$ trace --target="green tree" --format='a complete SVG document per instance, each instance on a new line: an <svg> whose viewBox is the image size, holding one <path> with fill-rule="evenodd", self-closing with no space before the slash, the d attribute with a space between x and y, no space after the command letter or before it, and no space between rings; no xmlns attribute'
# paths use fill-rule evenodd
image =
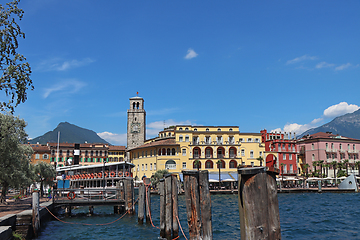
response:
<svg viewBox="0 0 360 240"><path fill-rule="evenodd" d="M197 159L194 161L194 166L196 166L198 171L199 171L201 162L199 161L201 160Z"/></svg>
<svg viewBox="0 0 360 240"><path fill-rule="evenodd" d="M30 159L33 152L32 148L28 145L22 144L26 142L27 135L24 129L26 125L25 121L10 114L0 114L0 182L2 189L0 203L6 203L6 194L9 187L20 189L29 186L34 179L34 173L30 164Z"/></svg>
<svg viewBox="0 0 360 240"><path fill-rule="evenodd" d="M40 182L40 192L42 197L44 195L44 191L43 189L44 185L49 185L51 186L53 182L53 180L56 176L56 171L53 165L49 164L45 162L38 162L38 163L34 165L34 173L35 173L37 177L37 181Z"/></svg>
<svg viewBox="0 0 360 240"><path fill-rule="evenodd" d="M14 112L14 108L22 102L25 102L27 98L27 91L29 88L33 90L32 80L30 78L31 70L30 66L25 57L17 52L18 46L18 38L25 38L25 34L21 30L19 24L16 22L22 19L24 12L23 10L18 8L19 0L14 0L4 5L0 4L0 47L1 51L0 64L0 71L1 75L0 80L0 90L4 90L7 97L9 97L9 101L0 102L0 110L4 111L7 110Z"/></svg>
<svg viewBox="0 0 360 240"><path fill-rule="evenodd" d="M346 176L348 176L348 172L349 160L347 159L345 159L343 163L344 163L346 171Z"/></svg>
<svg viewBox="0 0 360 240"><path fill-rule="evenodd" d="M164 169L165 170L157 170L153 176L152 176L150 180L151 180L151 184L152 186L156 186L159 182L161 178L162 179L165 175L169 174L168 170Z"/></svg>
<svg viewBox="0 0 360 240"><path fill-rule="evenodd" d="M357 166L358 172L359 177L360 175L360 161L356 161L355 164L356 168Z"/></svg>
<svg viewBox="0 0 360 240"><path fill-rule="evenodd" d="M262 165L263 160L264 161L262 157L260 156L256 159L259 161L260 165L261 167Z"/></svg>
<svg viewBox="0 0 360 240"><path fill-rule="evenodd" d="M334 173L334 178L336 175L337 163L338 165L337 161L333 161L329 164L332 166Z"/></svg>

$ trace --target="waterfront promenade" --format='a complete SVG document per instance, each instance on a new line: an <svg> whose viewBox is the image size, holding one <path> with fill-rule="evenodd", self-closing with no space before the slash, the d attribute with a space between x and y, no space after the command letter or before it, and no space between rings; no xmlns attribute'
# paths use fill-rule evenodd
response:
<svg viewBox="0 0 360 240"><path fill-rule="evenodd" d="M5 216L9 214L16 214L21 212L25 210L28 210L32 209L32 197L30 196L20 200L16 201L14 200L16 199L11 199L12 196L10 195L11 196L7 196L7 203L6 205L0 204L0 218ZM49 199L47 198L40 198L40 203L46 202Z"/></svg>

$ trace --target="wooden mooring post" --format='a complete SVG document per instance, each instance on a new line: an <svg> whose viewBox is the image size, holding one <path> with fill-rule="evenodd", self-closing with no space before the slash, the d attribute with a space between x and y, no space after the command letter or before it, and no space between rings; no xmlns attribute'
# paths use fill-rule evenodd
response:
<svg viewBox="0 0 360 240"><path fill-rule="evenodd" d="M129 215L133 215L135 214L134 197L134 190L133 179L131 178L125 178L122 180L124 187L124 193L125 207L125 211L128 212Z"/></svg>
<svg viewBox="0 0 360 240"><path fill-rule="evenodd" d="M140 184L139 186L139 190L138 197L139 195L138 206L138 224L143 224L145 212L145 203L146 199L145 194L145 188L144 184Z"/></svg>
<svg viewBox="0 0 360 240"><path fill-rule="evenodd" d="M169 174L163 177L165 179L161 179L159 184L160 202L160 236L168 240L177 238L179 233L179 226L177 221L178 213L178 197L177 176Z"/></svg>
<svg viewBox="0 0 360 240"><path fill-rule="evenodd" d="M211 205L211 200L209 186L208 171L206 170L204 171L182 171L184 179L184 185L185 197L187 213L187 218L189 229L190 240L204 239L205 240L212 239L212 228Z"/></svg>
<svg viewBox="0 0 360 240"><path fill-rule="evenodd" d="M32 226L35 238L36 237L38 236L38 232L40 228L40 221L39 204L39 193L38 191L34 191L32 194Z"/></svg>
<svg viewBox="0 0 360 240"><path fill-rule="evenodd" d="M277 195L276 176L279 172L278 169L263 167L245 167L241 168L238 168L238 178L239 184L238 199L240 222L241 240L269 239L270 240L281 239L280 223L278 201Z"/></svg>
<svg viewBox="0 0 360 240"><path fill-rule="evenodd" d="M150 193L151 195L150 187L151 183L150 178L144 178L145 190L145 204L146 222L147 224L151 224L151 198Z"/></svg>

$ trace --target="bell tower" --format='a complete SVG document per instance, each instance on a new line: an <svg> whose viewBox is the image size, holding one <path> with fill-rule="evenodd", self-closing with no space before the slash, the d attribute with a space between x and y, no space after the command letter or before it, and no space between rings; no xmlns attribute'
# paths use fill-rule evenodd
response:
<svg viewBox="0 0 360 240"><path fill-rule="evenodd" d="M135 97L131 98L130 99L130 109L127 110L127 150L131 150L133 148L143 145L146 138L146 113L144 109L144 99L138 96Z"/></svg>

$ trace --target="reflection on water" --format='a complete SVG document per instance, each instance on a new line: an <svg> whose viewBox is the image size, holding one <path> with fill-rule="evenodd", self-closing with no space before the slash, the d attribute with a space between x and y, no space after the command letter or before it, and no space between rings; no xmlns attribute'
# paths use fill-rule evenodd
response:
<svg viewBox="0 0 360 240"><path fill-rule="evenodd" d="M356 193L324 193L320 194L314 193L306 193L302 194L278 194L282 235L282 239L360 239L360 212L359 208L360 204L360 194ZM158 229L146 224L142 225L137 225L137 215L132 216L126 216L120 220L110 225L96 226L90 226L67 224L55 220L47 223L37 239L49 239L53 240L60 239L105 239L109 240L116 239L158 239L159 233ZM213 231L214 239L240 239L240 228L237 195L212 195L212 209ZM90 223L94 224L99 223L108 223L112 222L120 217L120 215L113 215L113 207L94 207L94 216L87 216L88 209L87 206L72 210L73 215L69 217L60 216L63 221L72 222ZM186 218L186 210L184 196L179 196L179 217L182 226L188 238L188 228ZM159 195L152 195L152 213L154 225L159 226ZM179 239L186 239L182 237Z"/></svg>

